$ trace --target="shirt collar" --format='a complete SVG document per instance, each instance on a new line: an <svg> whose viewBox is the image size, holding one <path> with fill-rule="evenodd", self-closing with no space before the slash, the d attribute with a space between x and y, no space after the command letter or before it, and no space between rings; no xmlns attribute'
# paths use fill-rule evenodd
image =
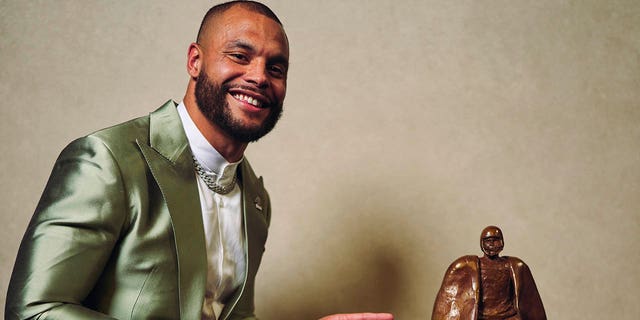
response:
<svg viewBox="0 0 640 320"><path fill-rule="evenodd" d="M189 115L183 102L176 107L178 112L193 155L204 169L210 174L215 177L218 183L224 184L233 179L239 164L243 161L244 157L237 162L229 163L206 139L197 127Z"/></svg>

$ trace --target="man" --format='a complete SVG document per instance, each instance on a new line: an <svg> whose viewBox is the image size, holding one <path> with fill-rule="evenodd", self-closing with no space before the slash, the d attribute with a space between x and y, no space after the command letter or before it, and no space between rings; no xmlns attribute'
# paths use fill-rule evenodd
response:
<svg viewBox="0 0 640 320"><path fill-rule="evenodd" d="M546 320L545 312L533 278L529 269L525 263L516 257L499 257L504 245L502 232L498 227L488 226L482 231L480 242L484 255L480 259L476 256L465 256L458 259L449 266L435 301L432 317L433 320L466 320L479 319L502 320Z"/></svg>
<svg viewBox="0 0 640 320"><path fill-rule="evenodd" d="M178 106L171 100L149 115L92 134L72 142L60 155L20 247L7 295L6 318L14 319L254 319L254 283L266 240L271 211L268 194L243 155L248 143L259 139L274 127L280 115L285 95L289 53L287 37L278 18L268 7L253 1L240 1L213 6L204 18L196 41L188 47L187 68L190 78L183 101ZM327 319L393 319L389 314L330 315Z"/></svg>

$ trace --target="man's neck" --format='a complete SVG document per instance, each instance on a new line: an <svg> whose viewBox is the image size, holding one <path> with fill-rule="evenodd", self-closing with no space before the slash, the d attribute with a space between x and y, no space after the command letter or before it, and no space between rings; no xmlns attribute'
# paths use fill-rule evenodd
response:
<svg viewBox="0 0 640 320"><path fill-rule="evenodd" d="M187 97L185 97L183 101L187 111L197 128L203 135L208 142L229 162L237 162L243 158L244 151L247 147L247 143L241 143L229 136L218 127L210 122L200 110L194 100Z"/></svg>

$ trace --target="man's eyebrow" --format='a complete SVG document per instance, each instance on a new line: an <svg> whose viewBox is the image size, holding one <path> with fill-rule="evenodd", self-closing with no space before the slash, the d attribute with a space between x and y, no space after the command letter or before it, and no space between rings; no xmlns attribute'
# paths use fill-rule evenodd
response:
<svg viewBox="0 0 640 320"><path fill-rule="evenodd" d="M226 44L225 48L228 50L233 49L242 49L247 51L251 53L255 52L255 48L252 44L241 39L237 39ZM288 57L285 55L277 55L269 59L270 63L277 64L283 64L286 68L289 65L288 61Z"/></svg>
<svg viewBox="0 0 640 320"><path fill-rule="evenodd" d="M237 48L246 50L252 52L256 51L253 45L243 40L239 39L227 43L225 47L228 49L237 49Z"/></svg>
<svg viewBox="0 0 640 320"><path fill-rule="evenodd" d="M285 55L278 55L269 59L269 62L273 64L281 64L286 68L288 68L289 64L288 59Z"/></svg>

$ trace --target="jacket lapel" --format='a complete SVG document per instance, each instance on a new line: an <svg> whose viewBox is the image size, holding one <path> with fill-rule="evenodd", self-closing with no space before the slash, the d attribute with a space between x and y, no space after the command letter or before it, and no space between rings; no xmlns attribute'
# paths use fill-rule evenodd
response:
<svg viewBox="0 0 640 320"><path fill-rule="evenodd" d="M255 276L259 267L264 249L264 245L267 237L268 223L267 210L271 210L267 207L267 196L262 183L262 178L256 178L255 174L252 170L246 158L245 158L240 166L240 179L242 186L243 216L245 241L245 252L247 260L247 271L245 280L241 288L236 292L231 300L225 306L219 318L223 320L227 319L232 311L238 303L239 299L244 295L251 297L251 300L245 302L253 304L253 300L254 292L244 292L247 290L254 290L254 286ZM241 309L253 309L253 305L249 308L244 307Z"/></svg>
<svg viewBox="0 0 640 320"><path fill-rule="evenodd" d="M150 115L149 143L137 140L137 143L145 158L152 174L158 184L170 214L175 241L178 269L180 319L200 319L206 283L206 252L201 211L191 152L174 101L169 101Z"/></svg>
<svg viewBox="0 0 640 320"><path fill-rule="evenodd" d="M249 270L256 270L260 261L263 252L267 234L268 223L266 215L269 208L266 207L267 196L262 185L262 177L257 178L250 167L246 158L241 167L241 173L243 192L243 203L245 227L245 233L249 259L248 264Z"/></svg>

